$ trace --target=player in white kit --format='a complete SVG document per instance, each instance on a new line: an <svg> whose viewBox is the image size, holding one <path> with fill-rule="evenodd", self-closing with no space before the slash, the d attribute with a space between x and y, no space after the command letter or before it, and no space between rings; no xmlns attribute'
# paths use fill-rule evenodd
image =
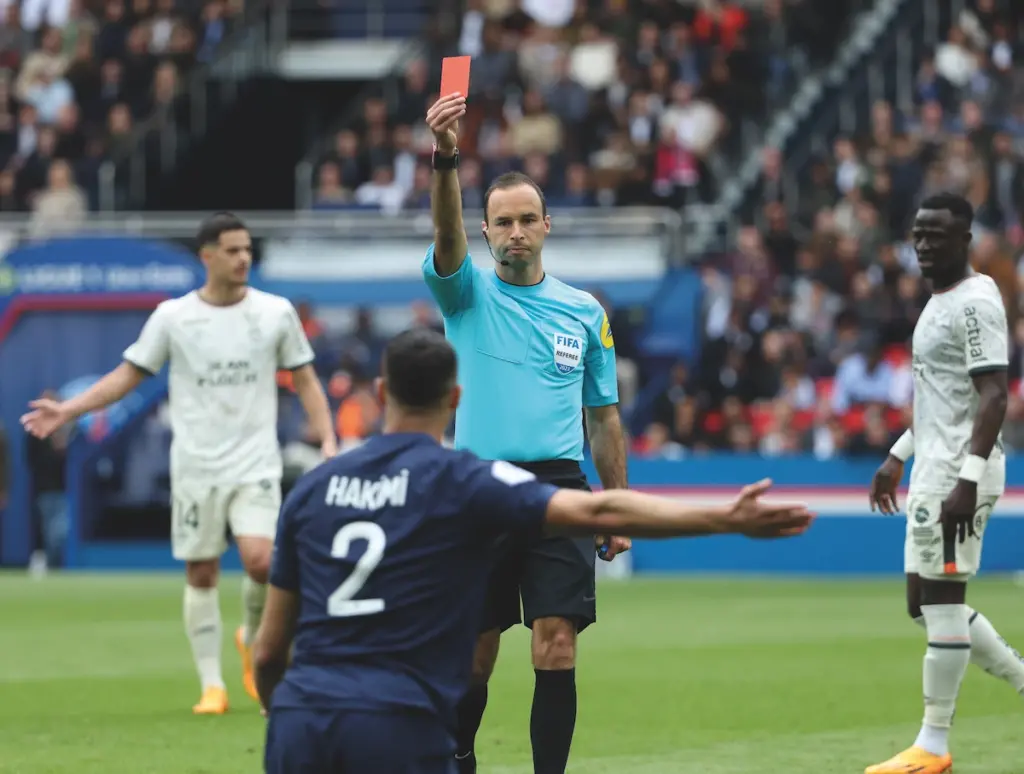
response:
<svg viewBox="0 0 1024 774"><path fill-rule="evenodd" d="M126 349L123 362L81 395L64 402L36 400L21 421L28 432L44 438L66 422L119 400L169 362L169 395L171 426L172 549L174 557L186 563L184 621L202 686L202 697L192 710L198 714L224 714L229 705L221 668L222 628L217 586L220 558L227 547L227 529L232 531L246 574L243 580L243 624L236 633L236 643L242 656L245 690L257 701L250 650L262 613L281 496L282 461L277 436L277 371L282 368L293 371L293 383L326 457L336 454L336 440L328 404L312 364L314 355L291 302L248 286L253 243L244 223L229 213L217 213L202 224L197 238L207 277L203 288L160 304L147 321L137 341Z"/></svg>
<svg viewBox="0 0 1024 774"><path fill-rule="evenodd" d="M912 368L914 377L913 426L897 441L872 481L870 504L889 514L897 512L896 494L907 458L914 456L906 507L905 569L910 617L927 629L928 645L924 662L925 711L922 729L914 745L886 762L867 768L866 774L941 774L952 769L948 738L960 684L970 661L1024 693L1024 663L984 616L966 605L966 585L979 570L984 532L991 512L1005 488L1005 461L1000 434L1007 406L1009 352L1007 319L1000 291L990 277L972 272L969 261L973 207L960 196L939 193L922 202L913 226L913 239L922 274L932 285L932 294L915 327L912 345Z"/></svg>

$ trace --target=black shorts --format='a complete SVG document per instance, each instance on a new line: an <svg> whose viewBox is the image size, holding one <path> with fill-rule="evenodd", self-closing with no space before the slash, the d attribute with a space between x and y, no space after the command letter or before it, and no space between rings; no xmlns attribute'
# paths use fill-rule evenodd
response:
<svg viewBox="0 0 1024 774"><path fill-rule="evenodd" d="M481 631L497 629L504 631L521 622L530 627L538 618L557 617L573 621L580 632L596 620L595 570L596 550L594 537L543 537L531 539L505 536L498 540L483 615ZM591 491L578 462L568 460L550 461L514 464L532 472L542 481L564 488Z"/></svg>
<svg viewBox="0 0 1024 774"><path fill-rule="evenodd" d="M455 745L448 729L439 719L426 713L396 711L391 713L344 710L289 709L272 709L267 727L264 766L265 774L336 774L455 774Z"/></svg>

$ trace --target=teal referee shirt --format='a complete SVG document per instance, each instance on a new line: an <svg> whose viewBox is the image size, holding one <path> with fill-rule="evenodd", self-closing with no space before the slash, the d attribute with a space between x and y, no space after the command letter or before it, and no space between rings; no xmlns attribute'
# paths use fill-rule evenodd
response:
<svg viewBox="0 0 1024 774"><path fill-rule="evenodd" d="M440 278L434 266L434 245L429 246L423 264L423 275L444 317L446 335L456 351L463 398L456 414L456 448L469 450L483 458L524 462L561 459L582 460L584 446L582 408L617 404L618 396L613 338L605 312L595 298L548 275L537 285L523 287L505 283L494 271L475 268L468 253L456 274Z"/></svg>

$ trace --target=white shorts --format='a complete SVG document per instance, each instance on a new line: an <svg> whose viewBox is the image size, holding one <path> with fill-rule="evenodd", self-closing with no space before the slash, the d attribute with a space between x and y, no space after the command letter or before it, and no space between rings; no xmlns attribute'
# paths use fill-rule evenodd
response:
<svg viewBox="0 0 1024 774"><path fill-rule="evenodd" d="M968 535L964 542L960 543L958 538L948 543L944 540L942 526L938 521L944 496L932 494L910 494L906 504L907 522L905 543L904 570L906 574L917 574L926 579L954 581L965 581L976 575L980 567L984 532L993 509L999 498L994 495L979 495L974 524L975 536Z"/></svg>
<svg viewBox="0 0 1024 774"><path fill-rule="evenodd" d="M228 548L227 531L229 527L234 537L262 537L274 540L281 501L280 481L274 478L258 482L232 486L219 486L179 484L172 485L172 507L171 530L172 550L174 558L181 561L198 561L219 558Z"/></svg>

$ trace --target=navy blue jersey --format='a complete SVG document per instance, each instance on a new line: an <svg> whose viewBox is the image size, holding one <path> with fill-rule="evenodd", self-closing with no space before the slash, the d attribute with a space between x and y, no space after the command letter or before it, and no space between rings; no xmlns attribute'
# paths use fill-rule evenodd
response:
<svg viewBox="0 0 1024 774"><path fill-rule="evenodd" d="M547 506L556 488L505 462L485 462L468 452L448 450L424 434L390 434L372 438L362 446L322 464L298 482L284 504L278 526L270 583L300 596L300 607L291 665L273 697L273 707L379 709L391 707L418 708L450 718L468 684L495 536L509 531L540 531Z"/></svg>

